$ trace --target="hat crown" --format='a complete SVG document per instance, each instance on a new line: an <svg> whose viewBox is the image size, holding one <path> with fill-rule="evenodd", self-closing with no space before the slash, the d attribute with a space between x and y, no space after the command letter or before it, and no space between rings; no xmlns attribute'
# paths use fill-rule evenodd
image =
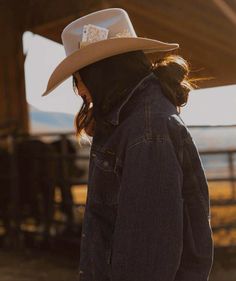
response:
<svg viewBox="0 0 236 281"><path fill-rule="evenodd" d="M109 29L107 39L114 37L137 37L136 33L134 29L131 21L128 14L124 9L118 8L108 8L91 13L80 18L72 22L65 27L61 35L62 40L65 50L66 55L68 56L80 48L80 43L82 42L83 30L84 26L89 24L98 26L99 27Z"/></svg>
<svg viewBox="0 0 236 281"><path fill-rule="evenodd" d="M145 53L151 53L161 51L169 51L179 48L179 43L169 43L149 38L137 36L127 12L123 9L119 8L110 8L93 12L78 19L72 22L64 28L61 36L63 45L64 45L66 56L63 61L60 62L51 75L48 81L47 88L43 95L43 96L47 95L51 92L61 83L76 71L86 66L106 58L126 52L141 50Z"/></svg>

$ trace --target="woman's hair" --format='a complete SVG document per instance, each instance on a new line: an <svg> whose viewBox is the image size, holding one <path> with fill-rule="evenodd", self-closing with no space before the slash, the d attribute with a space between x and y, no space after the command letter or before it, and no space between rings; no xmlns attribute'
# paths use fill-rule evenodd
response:
<svg viewBox="0 0 236 281"><path fill-rule="evenodd" d="M95 124L101 121L103 116L111 110L115 104L121 100L134 85L143 77L152 71L157 77L164 94L169 100L178 110L180 113L180 107L185 106L188 100L188 96L190 91L198 87L194 82L203 79L201 78L190 78L190 65L183 57L173 54L168 54L154 61L147 58L143 51L133 51L107 58L83 68L78 71L82 79L92 96L93 102L93 106L90 110L90 114L88 114L90 106L83 97L83 103L74 120L74 124L76 131L76 135L79 141L84 134L88 136L86 129L92 122L97 121ZM76 79L73 75L73 86L76 87Z"/></svg>
<svg viewBox="0 0 236 281"><path fill-rule="evenodd" d="M160 59L159 59L152 63L152 70L158 78L160 82L161 87L165 96L169 99L172 104L176 106L178 112L180 112L180 108L186 105L188 100L189 94L190 91L199 87L194 82L203 79L201 78L195 78L197 77L191 78L189 77L190 71L190 64L182 57L178 55L173 54L167 55Z"/></svg>

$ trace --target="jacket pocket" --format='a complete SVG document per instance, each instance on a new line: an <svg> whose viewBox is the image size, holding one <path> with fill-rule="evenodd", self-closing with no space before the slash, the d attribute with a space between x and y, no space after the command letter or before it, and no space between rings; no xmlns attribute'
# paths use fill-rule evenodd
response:
<svg viewBox="0 0 236 281"><path fill-rule="evenodd" d="M91 191L90 198L92 202L109 205L118 204L119 180L118 176L115 171L116 165L116 155L112 153L109 153L105 151L97 150L93 150L91 154L93 158L93 170L90 177L89 182Z"/></svg>

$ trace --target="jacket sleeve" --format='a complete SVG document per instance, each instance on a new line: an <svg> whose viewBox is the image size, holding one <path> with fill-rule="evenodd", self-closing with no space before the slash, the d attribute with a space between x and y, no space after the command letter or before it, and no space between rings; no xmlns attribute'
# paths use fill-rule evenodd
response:
<svg viewBox="0 0 236 281"><path fill-rule="evenodd" d="M183 173L172 143L168 136L163 135L156 139L147 140L143 140L129 147L123 165L123 170L121 178L117 215L113 237L112 257L111 261L112 273L112 281L174 281L175 275L180 264L183 245L183 201L181 191L182 187Z"/></svg>
<svg viewBox="0 0 236 281"><path fill-rule="evenodd" d="M189 131L187 129L187 137L185 137L183 144L183 187L184 207L183 252L180 265L176 275L175 281L205 281L209 280L209 275L212 267L214 251L213 236L210 221L210 200L207 180L204 171L200 156L195 143Z"/></svg>

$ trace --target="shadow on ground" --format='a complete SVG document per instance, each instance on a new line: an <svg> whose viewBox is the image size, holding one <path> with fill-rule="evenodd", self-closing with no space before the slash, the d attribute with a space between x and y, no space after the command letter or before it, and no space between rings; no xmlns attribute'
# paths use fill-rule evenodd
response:
<svg viewBox="0 0 236 281"><path fill-rule="evenodd" d="M77 265L78 261L73 259L67 255L60 254L56 253L50 253L45 251L39 250L33 250L15 251L11 251L1 250L0 255L0 280L3 281L76 281Z"/></svg>
<svg viewBox="0 0 236 281"><path fill-rule="evenodd" d="M77 276L79 257L76 247L73 253L65 249L57 248L56 250L34 249L21 250L21 251L1 249L0 254L0 280L3 281L79 281ZM209 281L236 281L236 248L223 248L221 249L215 249L214 262Z"/></svg>

